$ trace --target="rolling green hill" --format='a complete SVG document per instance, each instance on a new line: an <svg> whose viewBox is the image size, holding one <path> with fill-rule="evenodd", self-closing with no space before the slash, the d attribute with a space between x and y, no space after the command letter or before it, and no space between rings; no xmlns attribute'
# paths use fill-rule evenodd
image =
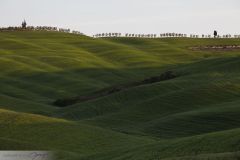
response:
<svg viewBox="0 0 240 160"><path fill-rule="evenodd" d="M240 39L209 39L171 38L160 39L118 38L96 39L85 36L54 32L26 31L17 32L0 32L0 146L0 150L47 150L56 151L57 159L70 160L168 160L226 160L238 160L240 156L240 51L236 49L208 50L194 50L190 47L217 45L240 45ZM55 101L61 99L73 99L77 97L88 97L97 93L98 96L61 107L54 105ZM155 79L170 70L177 77L158 80Z"/></svg>

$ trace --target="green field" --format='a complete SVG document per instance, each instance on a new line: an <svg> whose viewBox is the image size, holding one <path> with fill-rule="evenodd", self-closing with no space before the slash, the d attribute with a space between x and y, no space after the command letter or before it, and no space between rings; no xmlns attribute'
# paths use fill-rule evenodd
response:
<svg viewBox="0 0 240 160"><path fill-rule="evenodd" d="M240 39L207 39L173 38L158 39L124 38L93 39L89 37L56 32L23 31L19 32L0 32L0 150L48 150L56 152L57 159L64 160L240 160L240 50L191 50L190 47L212 45L240 45ZM128 87L123 90L64 107L59 107L52 104L57 100L90 95L95 92L116 86L142 81L151 77L158 76L170 70L178 76L174 78L157 82Z"/></svg>

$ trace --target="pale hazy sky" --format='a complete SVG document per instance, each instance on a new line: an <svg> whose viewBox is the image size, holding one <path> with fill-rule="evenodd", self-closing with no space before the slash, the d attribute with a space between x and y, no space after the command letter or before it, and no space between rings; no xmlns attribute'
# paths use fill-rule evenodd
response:
<svg viewBox="0 0 240 160"><path fill-rule="evenodd" d="M0 26L20 25L24 17L29 25L45 25L69 28L78 30L87 34L91 34L100 32L145 33L153 33L174 32L204 34L211 33L216 30L223 34L240 34L240 0L0 0Z"/></svg>

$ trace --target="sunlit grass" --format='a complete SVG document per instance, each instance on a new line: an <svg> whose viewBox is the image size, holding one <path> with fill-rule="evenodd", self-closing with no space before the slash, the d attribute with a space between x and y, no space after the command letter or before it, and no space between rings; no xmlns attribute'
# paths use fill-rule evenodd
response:
<svg viewBox="0 0 240 160"><path fill-rule="evenodd" d="M0 32L0 149L5 150L53 150L58 152L59 159L106 160L136 160L175 159L179 160L192 159L200 160L211 159L238 159L240 147L239 141L240 115L239 100L240 92L240 54L239 50L229 51L194 51L188 48L194 46L240 44L240 39L205 39L173 38L157 39L121 38L93 39L89 37L55 32ZM177 78L165 81L128 88L122 91L82 103L78 103L62 109L52 105L55 100L61 98L69 98L77 96L84 96L108 87L144 80L152 76L157 76L170 70L179 75Z"/></svg>

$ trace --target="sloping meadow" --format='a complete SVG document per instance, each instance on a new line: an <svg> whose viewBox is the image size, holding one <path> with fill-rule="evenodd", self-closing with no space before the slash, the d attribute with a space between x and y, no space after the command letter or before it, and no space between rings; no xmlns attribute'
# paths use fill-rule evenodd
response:
<svg viewBox="0 0 240 160"><path fill-rule="evenodd" d="M132 160L181 159L238 159L240 146L240 110L239 106L240 98L240 53L239 49L229 50L194 50L190 47L203 46L240 45L240 39L201 39L179 38L153 39L131 38L117 38L95 39L88 37L63 33L32 31L23 32L0 32L0 130L0 150L48 150L55 151L59 159L70 159L97 160L128 159ZM81 101L62 107L53 104L57 99L71 99L76 97L86 97L88 101ZM172 73L173 77L162 77L167 73ZM92 98L87 98L91 95L99 95Z"/></svg>

